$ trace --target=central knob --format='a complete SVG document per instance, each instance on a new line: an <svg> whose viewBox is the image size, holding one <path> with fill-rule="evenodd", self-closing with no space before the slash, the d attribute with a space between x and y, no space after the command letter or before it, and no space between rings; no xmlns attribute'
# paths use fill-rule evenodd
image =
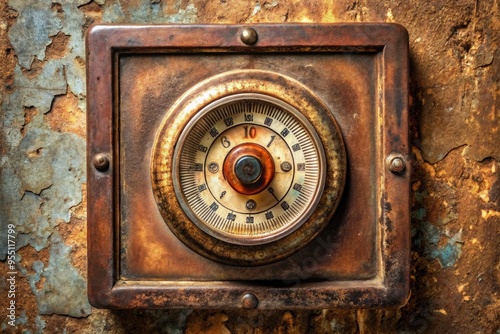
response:
<svg viewBox="0 0 500 334"><path fill-rule="evenodd" d="M234 170L236 176L241 183L247 185L253 184L257 182L260 178L262 174L262 165L260 161L256 157L252 156L244 156L237 160Z"/></svg>
<svg viewBox="0 0 500 334"><path fill-rule="evenodd" d="M225 179L232 188L241 194L246 195L251 195L259 193L268 187L274 178L275 171L274 160L270 153L263 147L255 143L243 143L233 148L227 155L223 164L223 174Z"/></svg>

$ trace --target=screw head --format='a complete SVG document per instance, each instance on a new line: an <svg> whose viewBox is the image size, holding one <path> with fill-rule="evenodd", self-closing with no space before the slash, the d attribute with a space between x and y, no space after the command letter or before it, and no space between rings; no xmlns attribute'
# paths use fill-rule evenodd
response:
<svg viewBox="0 0 500 334"><path fill-rule="evenodd" d="M253 210L255 209L257 204L254 200L251 199L246 202L246 208L249 210Z"/></svg>
<svg viewBox="0 0 500 334"><path fill-rule="evenodd" d="M241 41L245 44L248 45L252 45L256 43L258 38L257 32L254 29L246 27L241 31L240 37Z"/></svg>
<svg viewBox="0 0 500 334"><path fill-rule="evenodd" d="M245 309L254 309L258 306L258 302L259 303L257 298L254 294L250 293L246 293L242 298L241 300L242 306Z"/></svg>
<svg viewBox="0 0 500 334"><path fill-rule="evenodd" d="M99 153L95 155L93 159L93 164L96 169L100 171L106 171L109 167L110 163L109 159L107 155L102 153Z"/></svg>
<svg viewBox="0 0 500 334"><path fill-rule="evenodd" d="M403 157L399 154L393 153L388 156L386 160L386 164L388 168L392 173L396 173L398 174L403 172L406 167L405 161Z"/></svg>
<svg viewBox="0 0 500 334"><path fill-rule="evenodd" d="M282 171L287 172L291 171L292 167L291 163L287 162L289 161L283 161L285 162L281 163L280 168L281 166Z"/></svg>
<svg viewBox="0 0 500 334"><path fill-rule="evenodd" d="M240 182L246 185L250 185L256 183L260 178L262 174L262 165L257 157L251 156L244 156L239 159L236 162L234 170L236 176Z"/></svg>
<svg viewBox="0 0 500 334"><path fill-rule="evenodd" d="M210 162L208 166L208 170L212 173L217 173L219 169L219 165L215 162Z"/></svg>

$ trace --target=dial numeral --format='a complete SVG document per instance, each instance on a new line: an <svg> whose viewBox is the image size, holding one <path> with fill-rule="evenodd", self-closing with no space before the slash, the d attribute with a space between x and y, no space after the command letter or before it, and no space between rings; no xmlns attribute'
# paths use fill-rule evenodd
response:
<svg viewBox="0 0 500 334"><path fill-rule="evenodd" d="M226 219L230 221L235 221L236 217L237 216L233 213L228 213L227 217Z"/></svg>
<svg viewBox="0 0 500 334"><path fill-rule="evenodd" d="M202 192L207 189L205 184L200 185L198 187L198 191L201 192Z"/></svg>
<svg viewBox="0 0 500 334"><path fill-rule="evenodd" d="M231 145L231 143L226 136L223 136L221 139L221 145L225 148L229 148Z"/></svg>
<svg viewBox="0 0 500 334"><path fill-rule="evenodd" d="M305 163L298 163L297 166L297 171L305 171L306 167Z"/></svg>
<svg viewBox="0 0 500 334"><path fill-rule="evenodd" d="M273 211L268 211L270 212L267 212L266 211L265 216L267 220L275 218L274 217L274 216L272 212Z"/></svg>
<svg viewBox="0 0 500 334"><path fill-rule="evenodd" d="M280 133L282 137L286 137L290 132L287 128L285 128L280 132L282 133Z"/></svg>
<svg viewBox="0 0 500 334"><path fill-rule="evenodd" d="M219 205L215 202L214 202L210 205L210 209L215 212L219 207Z"/></svg>
<svg viewBox="0 0 500 334"><path fill-rule="evenodd" d="M302 190L302 185L295 183L293 187L293 189L299 192Z"/></svg>
<svg viewBox="0 0 500 334"><path fill-rule="evenodd" d="M254 222L254 217L252 216L247 216L246 219L246 223L253 224Z"/></svg>
<svg viewBox="0 0 500 334"><path fill-rule="evenodd" d="M298 144L294 144L292 147L292 150L295 152L301 150L300 144L296 143Z"/></svg>
<svg viewBox="0 0 500 334"><path fill-rule="evenodd" d="M224 119L224 121L225 125L229 127L230 126L234 124L234 122L232 117L231 117Z"/></svg>
<svg viewBox="0 0 500 334"><path fill-rule="evenodd" d="M284 208L282 209L286 211L287 210L290 208L289 204L285 201L284 200L281 204L281 207Z"/></svg>
<svg viewBox="0 0 500 334"><path fill-rule="evenodd" d="M198 151L202 151L200 152L206 153L208 149L208 147L201 145L198 146Z"/></svg>
<svg viewBox="0 0 500 334"><path fill-rule="evenodd" d="M273 136L272 134L271 139L267 145L268 149L274 140L276 136L274 134Z"/></svg>
<svg viewBox="0 0 500 334"><path fill-rule="evenodd" d="M209 132L212 137L213 138L217 137L219 135L219 131L214 127L212 128L211 128Z"/></svg>
<svg viewBox="0 0 500 334"><path fill-rule="evenodd" d="M203 164L201 163L196 163L188 168L190 169L188 170L195 171L203 171Z"/></svg>
<svg viewBox="0 0 500 334"><path fill-rule="evenodd" d="M252 139L256 137L257 135L257 129L253 126L243 126L244 130L244 138L252 138Z"/></svg>
<svg viewBox="0 0 500 334"><path fill-rule="evenodd" d="M266 125L270 127L273 121L273 119L269 117L266 117L264 123Z"/></svg>

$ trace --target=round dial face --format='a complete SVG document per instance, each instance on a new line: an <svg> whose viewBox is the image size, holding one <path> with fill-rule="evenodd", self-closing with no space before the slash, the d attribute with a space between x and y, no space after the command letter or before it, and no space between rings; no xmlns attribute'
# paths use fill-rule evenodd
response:
<svg viewBox="0 0 500 334"><path fill-rule="evenodd" d="M268 243L290 234L308 219L318 202L325 184L325 154L319 137L307 119L294 108L280 100L266 95L242 93L222 98L201 109L183 129L174 152L172 172L174 188L181 206L187 215L199 228L215 238L237 245L256 245Z"/></svg>

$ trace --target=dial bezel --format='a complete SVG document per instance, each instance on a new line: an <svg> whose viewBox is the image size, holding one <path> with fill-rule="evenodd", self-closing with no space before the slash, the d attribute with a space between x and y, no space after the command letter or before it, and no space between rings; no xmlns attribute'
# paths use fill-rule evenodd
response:
<svg viewBox="0 0 500 334"><path fill-rule="evenodd" d="M239 70L227 72L208 78L189 89L170 107L160 125L153 144L151 160L151 179L153 192L161 215L172 233L190 249L203 256L225 264L247 266L256 266L278 261L297 252L308 244L327 226L341 199L346 176L346 154L340 129L329 108L312 91L296 80L275 72L259 70ZM316 205L316 209L311 211L310 217L289 234L268 243L251 245L241 245L227 242L211 235L202 229L187 215L175 193L172 163L175 149L178 143L182 130L200 111L215 101L234 95L245 93L262 94L282 101L299 111L314 128L324 148L326 168L324 189Z"/></svg>
<svg viewBox="0 0 500 334"><path fill-rule="evenodd" d="M265 244L280 239L296 230L301 225L309 218L319 201L325 185L326 159L323 146L319 137L311 123L296 109L283 101L268 95L257 93L241 93L224 97L209 104L199 111L187 124L181 133L174 151L172 166L172 175L175 193L183 210L190 219L202 230L212 236L226 242L239 245L252 245ZM192 209L182 184L181 185L180 164L182 154L191 133L195 128L197 123L207 118L208 116L224 106L237 102L242 102L245 101L254 101L267 103L277 107L289 115L306 131L314 146L318 161L318 165L317 178L313 195L307 198L308 203L299 214L294 216L293 219L280 228L254 235L229 233L223 230L214 228L200 218ZM214 142L222 135L220 134L214 138ZM278 204L284 200L285 196L279 200ZM248 124L260 125L261 124L248 122ZM292 190L289 188L286 195Z"/></svg>

